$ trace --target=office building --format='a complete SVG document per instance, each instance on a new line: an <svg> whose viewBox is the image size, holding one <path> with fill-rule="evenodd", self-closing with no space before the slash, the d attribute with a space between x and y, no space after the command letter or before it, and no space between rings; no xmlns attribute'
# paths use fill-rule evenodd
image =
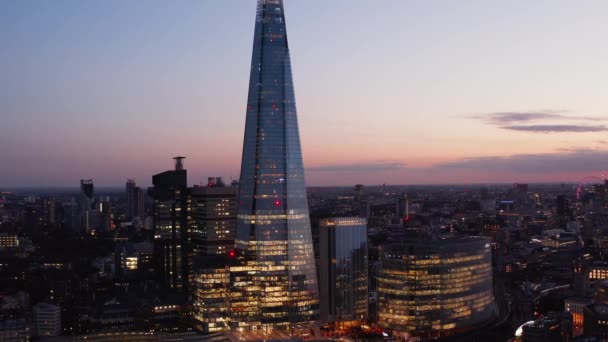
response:
<svg viewBox="0 0 608 342"><path fill-rule="evenodd" d="M47 303L39 303L33 307L33 330L34 335L39 337L50 336L57 336L61 335L61 309L59 306Z"/></svg>
<svg viewBox="0 0 608 342"><path fill-rule="evenodd" d="M485 238L463 237L439 239L422 238L386 245L381 256L381 270L377 280L378 302L378 324L382 327L393 330L395 335L406 337L413 335L429 339L439 338L472 329L487 321L493 317L493 287L490 240Z"/></svg>
<svg viewBox="0 0 608 342"><path fill-rule="evenodd" d="M368 312L368 266L367 243L367 223L365 219L353 217L325 219L321 221L319 230L320 240L319 246L320 250L320 316L322 322L336 322L340 326L356 325L367 320Z"/></svg>
<svg viewBox="0 0 608 342"><path fill-rule="evenodd" d="M154 244L148 241L143 241L145 242L141 242L133 244L133 249L137 258L137 269L141 271L149 271L154 269Z"/></svg>
<svg viewBox="0 0 608 342"><path fill-rule="evenodd" d="M133 217L134 197L135 187L136 189L136 183L134 179L128 179L126 183L126 200L127 218L130 218L129 219Z"/></svg>
<svg viewBox="0 0 608 342"><path fill-rule="evenodd" d="M126 199L127 219L133 219L137 217L142 217L145 215L144 206L144 193L142 189L136 185L135 179L129 179L126 184Z"/></svg>
<svg viewBox="0 0 608 342"><path fill-rule="evenodd" d="M101 201L97 203L96 202L96 206L98 218L98 223L96 229L99 232L109 232L113 230L113 225L112 218L113 220L112 206L110 202L106 201Z"/></svg>
<svg viewBox="0 0 608 342"><path fill-rule="evenodd" d="M589 305L592 304L592 300L589 298L572 297L564 299L564 310L572 315L572 323L574 328L578 331L582 329L584 318L583 320L584 308Z"/></svg>
<svg viewBox="0 0 608 342"><path fill-rule="evenodd" d="M62 224L72 232L78 232L80 228L80 214L79 203L73 198L68 202L62 202L62 213L63 211L62 220Z"/></svg>
<svg viewBox="0 0 608 342"><path fill-rule="evenodd" d="M0 249L7 248L15 248L19 246L19 240L17 234L0 233Z"/></svg>
<svg viewBox="0 0 608 342"><path fill-rule="evenodd" d="M594 303L599 304L604 304L608 305L608 280L603 280L596 282L594 285L594 292L593 299Z"/></svg>
<svg viewBox="0 0 608 342"><path fill-rule="evenodd" d="M190 245L188 263L191 270L193 266L193 261L198 257L219 255L223 256L230 252L234 253L236 229L236 215L237 207L235 187L226 187L219 177L209 179L208 185L204 187L196 186L190 189L190 208L189 213L188 240ZM189 279L191 286L196 281L195 275L191 274ZM202 330L208 331L209 326ZM196 291L201 292L200 286Z"/></svg>
<svg viewBox="0 0 608 342"><path fill-rule="evenodd" d="M170 170L153 176L153 188L149 191L154 200L153 209L153 223L155 246L155 261L156 271L166 289L175 292L186 293L188 284L187 255L188 196L187 179L187 172L183 167L182 157L175 157L176 165L174 170Z"/></svg>
<svg viewBox="0 0 608 342"><path fill-rule="evenodd" d="M93 208L94 184L91 179L82 179L80 182L79 209L79 227L80 233L87 233L89 228L96 222L95 219L96 214Z"/></svg>
<svg viewBox="0 0 608 342"><path fill-rule="evenodd" d="M586 273L591 281L598 280L608 279L608 262L593 262L588 268L588 272Z"/></svg>
<svg viewBox="0 0 608 342"><path fill-rule="evenodd" d="M42 205L43 221L45 225L53 226L56 222L56 201L52 198L44 198L42 201Z"/></svg>
<svg viewBox="0 0 608 342"><path fill-rule="evenodd" d="M192 247L192 256L225 254L229 251L234 249L236 230L236 215L237 207L235 187L227 187L221 183L214 182L205 187L192 187L190 193L190 217L189 236Z"/></svg>
<svg viewBox="0 0 608 342"><path fill-rule="evenodd" d="M230 308L230 267L235 265L236 257L234 250L222 255L208 255L195 257L193 261L191 290L193 299L193 310L194 326L200 331L207 333L211 333L229 330Z"/></svg>
<svg viewBox="0 0 608 342"><path fill-rule="evenodd" d="M409 200L406 194L404 194L404 195L398 198L397 201L397 207L396 214L399 219L404 220L409 216Z"/></svg>
<svg viewBox="0 0 608 342"><path fill-rule="evenodd" d="M595 337L600 341L604 341L608 340L608 305L602 304L593 304L585 307L583 317L584 315L583 331L585 337Z"/></svg>
<svg viewBox="0 0 608 342"><path fill-rule="evenodd" d="M244 278L233 285L234 290L241 293L240 300L232 302L232 328L236 331L260 330L265 331L303 329L318 319L318 292L307 198L288 45L283 0L258 0L246 117L245 132L239 188L239 202L236 243L238 256L242 261L244 267L252 270L242 274Z"/></svg>
<svg viewBox="0 0 608 342"><path fill-rule="evenodd" d="M30 341L30 331L25 319L24 318L8 319L4 319L0 318L0 341L7 342L15 342Z"/></svg>
<svg viewBox="0 0 608 342"><path fill-rule="evenodd" d="M569 202L565 195L558 195L556 199L556 214L561 217L567 216L568 218L571 214L571 211L569 206Z"/></svg>

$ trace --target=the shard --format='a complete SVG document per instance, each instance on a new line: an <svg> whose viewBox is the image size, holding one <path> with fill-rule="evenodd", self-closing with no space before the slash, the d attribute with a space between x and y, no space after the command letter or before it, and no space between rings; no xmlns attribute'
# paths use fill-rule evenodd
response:
<svg viewBox="0 0 608 342"><path fill-rule="evenodd" d="M268 332L275 330L294 330L316 320L318 315L318 290L303 165L283 4L283 0L258 0L247 107L245 132L239 188L238 228L236 246L242 267L233 268L231 287L231 328L238 331L259 330Z"/></svg>

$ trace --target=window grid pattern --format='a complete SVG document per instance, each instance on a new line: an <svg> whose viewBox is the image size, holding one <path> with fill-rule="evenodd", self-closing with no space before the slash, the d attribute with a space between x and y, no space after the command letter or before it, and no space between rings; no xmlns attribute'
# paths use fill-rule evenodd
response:
<svg viewBox="0 0 608 342"><path fill-rule="evenodd" d="M235 297L232 305L234 330L288 330L297 327L300 323L316 321L318 313L318 291L301 150L299 136L295 99L282 0L259 0L257 8L241 171L239 187L239 203L237 229L237 246L244 265L253 269L243 272L234 285Z"/></svg>

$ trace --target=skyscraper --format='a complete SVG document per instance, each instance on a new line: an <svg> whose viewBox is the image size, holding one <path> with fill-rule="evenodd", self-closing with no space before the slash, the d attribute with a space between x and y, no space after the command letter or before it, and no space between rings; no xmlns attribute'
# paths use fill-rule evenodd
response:
<svg viewBox="0 0 608 342"><path fill-rule="evenodd" d="M82 211L91 210L92 208L94 189L94 185L91 179L86 180L85 178L80 181L80 190L81 188L80 197L80 206Z"/></svg>
<svg viewBox="0 0 608 342"><path fill-rule="evenodd" d="M191 251L193 256L224 254L234 250L234 246L236 230L236 188L223 186L212 183L215 185L206 187L196 186L190 189L190 209L189 238L191 245Z"/></svg>
<svg viewBox="0 0 608 342"><path fill-rule="evenodd" d="M367 222L365 218L351 217L323 219L320 224L320 287L320 297L321 301L320 310L321 320L325 322L337 321L339 326L356 325L367 320L368 314L368 258L367 235Z"/></svg>
<svg viewBox="0 0 608 342"><path fill-rule="evenodd" d="M141 188L136 186L136 183L134 179L129 179L126 184L126 200L127 214L127 218L132 219L144 216L144 194Z"/></svg>
<svg viewBox="0 0 608 342"><path fill-rule="evenodd" d="M238 300L232 300L232 329L240 331L258 329L265 331L293 329L317 319L318 313L318 293L306 189L304 177L288 43L286 32L283 0L258 0L253 49L239 190L239 202L236 245L239 257L243 263L243 272L231 275L235 280L233 287L239 293Z"/></svg>
<svg viewBox="0 0 608 342"><path fill-rule="evenodd" d="M96 214L93 210L93 206L94 184L91 179L81 179L80 184L80 189L81 189L79 201L79 221L80 225L79 227L80 233L87 233L88 231L93 225L95 221L95 214Z"/></svg>
<svg viewBox="0 0 608 342"><path fill-rule="evenodd" d="M130 218L129 219L133 217L134 199L135 190L136 186L136 183L134 179L129 179L126 183L126 198L127 218Z"/></svg>
<svg viewBox="0 0 608 342"><path fill-rule="evenodd" d="M153 211L154 236L155 242L154 248L156 269L157 273L166 289L175 292L186 293L188 281L187 258L188 193L187 182L187 171L183 169L182 157L175 157L176 165L175 170L169 170L153 176L153 187L150 192L154 200Z"/></svg>

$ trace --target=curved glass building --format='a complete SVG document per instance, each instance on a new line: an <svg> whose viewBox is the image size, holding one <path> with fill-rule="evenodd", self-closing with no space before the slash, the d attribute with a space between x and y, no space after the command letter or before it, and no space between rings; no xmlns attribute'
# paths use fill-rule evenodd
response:
<svg viewBox="0 0 608 342"><path fill-rule="evenodd" d="M318 319L318 292L306 190L288 45L283 4L283 0L258 0L246 117L246 121L238 199L237 254L243 265L232 270L231 308L232 314L232 329L237 331L256 330L287 330Z"/></svg>
<svg viewBox="0 0 608 342"><path fill-rule="evenodd" d="M381 259L382 269L377 279L378 301L378 324L385 328L391 329L398 335L413 335L428 338L437 338L462 332L476 327L492 318L494 313L493 288L490 241L486 238L464 237L443 239L419 239L386 246Z"/></svg>

